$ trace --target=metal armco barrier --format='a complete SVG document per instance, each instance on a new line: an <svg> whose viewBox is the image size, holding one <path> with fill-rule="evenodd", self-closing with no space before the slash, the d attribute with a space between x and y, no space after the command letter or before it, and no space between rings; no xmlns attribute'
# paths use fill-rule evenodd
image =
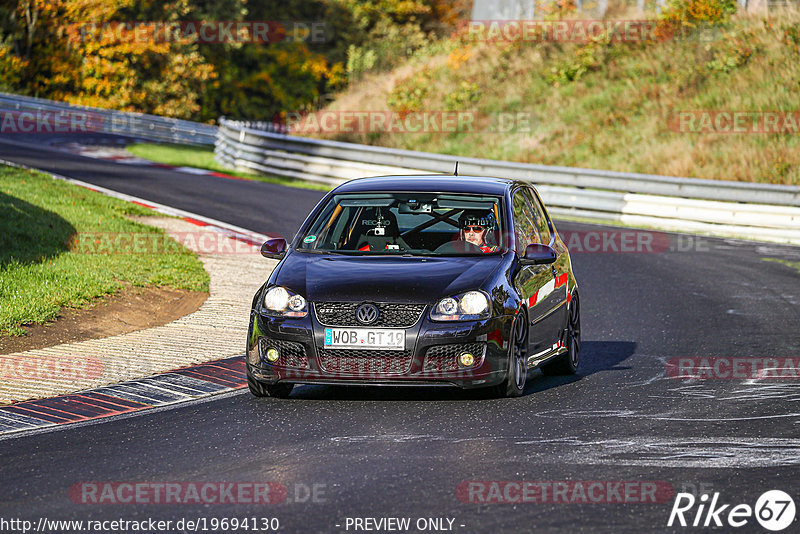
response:
<svg viewBox="0 0 800 534"><path fill-rule="evenodd" d="M458 161L460 174L489 176L525 180L534 183L553 214L679 231L800 244L800 187L676 177L529 164L412 151L307 138L287 135L284 127L266 122L246 122L221 119L219 127L188 121L143 114L80 106L0 92L0 112L21 114L52 113L81 113L91 116L97 131L129 136L152 141L215 146L216 159L229 167L332 184L364 176L403 174L452 173Z"/></svg>
<svg viewBox="0 0 800 534"><path fill-rule="evenodd" d="M129 136L148 141L201 145L214 145L218 127L184 120L176 119L139 113L123 112L107 109L72 105L56 101L10 94L0 92L0 112L12 113L21 118L20 125L25 124L24 118L35 128L37 118L47 113L53 114L64 113L73 115L82 114L88 118L88 131ZM76 129L66 133L79 133L80 129ZM22 114L28 114L30 118L26 117ZM20 133L27 133L20 129Z"/></svg>
<svg viewBox="0 0 800 534"><path fill-rule="evenodd" d="M256 129L246 123L221 119L215 150L218 162L238 169L334 184L358 177L394 174L452 173L458 160L460 174L519 179L534 183L553 215L617 221L626 224L697 233L800 244L800 187L675 177L529 164L453 156L298 137Z"/></svg>

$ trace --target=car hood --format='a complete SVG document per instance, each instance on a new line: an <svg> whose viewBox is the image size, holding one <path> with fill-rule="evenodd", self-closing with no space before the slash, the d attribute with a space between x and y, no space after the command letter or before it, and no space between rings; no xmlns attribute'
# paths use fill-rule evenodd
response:
<svg viewBox="0 0 800 534"><path fill-rule="evenodd" d="M321 255L295 252L288 255L282 263L280 270L273 282L300 293L310 302L339 301L416 302L430 303L444 297L479 288L504 260L502 255L459 257L420 257L366 256L352 257L337 255Z"/></svg>

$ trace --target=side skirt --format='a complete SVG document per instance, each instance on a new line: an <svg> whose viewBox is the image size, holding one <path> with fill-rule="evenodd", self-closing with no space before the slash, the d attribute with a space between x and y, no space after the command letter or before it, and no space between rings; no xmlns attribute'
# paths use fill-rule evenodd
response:
<svg viewBox="0 0 800 534"><path fill-rule="evenodd" d="M569 349L560 342L558 342L551 347L528 357L527 362L528 369L537 367L546 362L564 353Z"/></svg>

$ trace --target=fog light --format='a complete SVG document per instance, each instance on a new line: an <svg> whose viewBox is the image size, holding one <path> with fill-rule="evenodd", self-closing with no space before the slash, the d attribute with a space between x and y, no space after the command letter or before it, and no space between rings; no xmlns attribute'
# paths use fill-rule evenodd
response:
<svg viewBox="0 0 800 534"><path fill-rule="evenodd" d="M274 348L270 348L266 351L265 355L267 360L271 362L276 362L279 358L279 351Z"/></svg>
<svg viewBox="0 0 800 534"><path fill-rule="evenodd" d="M474 355L468 352L466 352L459 355L459 363L464 367L469 367L473 365L475 361Z"/></svg>

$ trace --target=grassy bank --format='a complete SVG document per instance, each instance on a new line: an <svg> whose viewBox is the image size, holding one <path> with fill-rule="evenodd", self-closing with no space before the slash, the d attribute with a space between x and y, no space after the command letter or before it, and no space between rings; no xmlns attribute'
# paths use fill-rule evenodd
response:
<svg viewBox="0 0 800 534"><path fill-rule="evenodd" d="M127 150L138 157L157 162L175 166L189 166L218 172L238 177L283 185L291 187L328 191L331 187L316 183L275 176L267 176L228 169L217 162L214 158L214 149L187 145L140 143L127 146Z"/></svg>
<svg viewBox="0 0 800 534"><path fill-rule="evenodd" d="M692 133L675 124L682 111L794 112L800 118L800 14L774 11L770 17L744 15L701 25L648 43L600 42L593 43L478 41L462 34L436 44L403 66L383 74L371 74L336 97L328 110L390 110L399 113L468 109L477 113L474 132L396 133L373 132L318 134L333 139L408 149L536 163L677 176L800 185L800 123L786 133ZM520 113L529 119L511 131L492 132L498 113ZM611 13L615 20L653 18L654 14ZM579 18L568 14L561 18Z"/></svg>
<svg viewBox="0 0 800 534"><path fill-rule="evenodd" d="M154 215L150 210L60 181L40 173L0 166L0 335L19 335L23 333L20 325L46 322L55 318L62 307L83 307L93 299L127 286L165 286L196 291L208 291L209 278L200 261L193 253L177 244L165 251L130 254L85 253L71 245L76 236L94 234L99 238L121 234L163 234L162 230L130 221L125 215Z"/></svg>

